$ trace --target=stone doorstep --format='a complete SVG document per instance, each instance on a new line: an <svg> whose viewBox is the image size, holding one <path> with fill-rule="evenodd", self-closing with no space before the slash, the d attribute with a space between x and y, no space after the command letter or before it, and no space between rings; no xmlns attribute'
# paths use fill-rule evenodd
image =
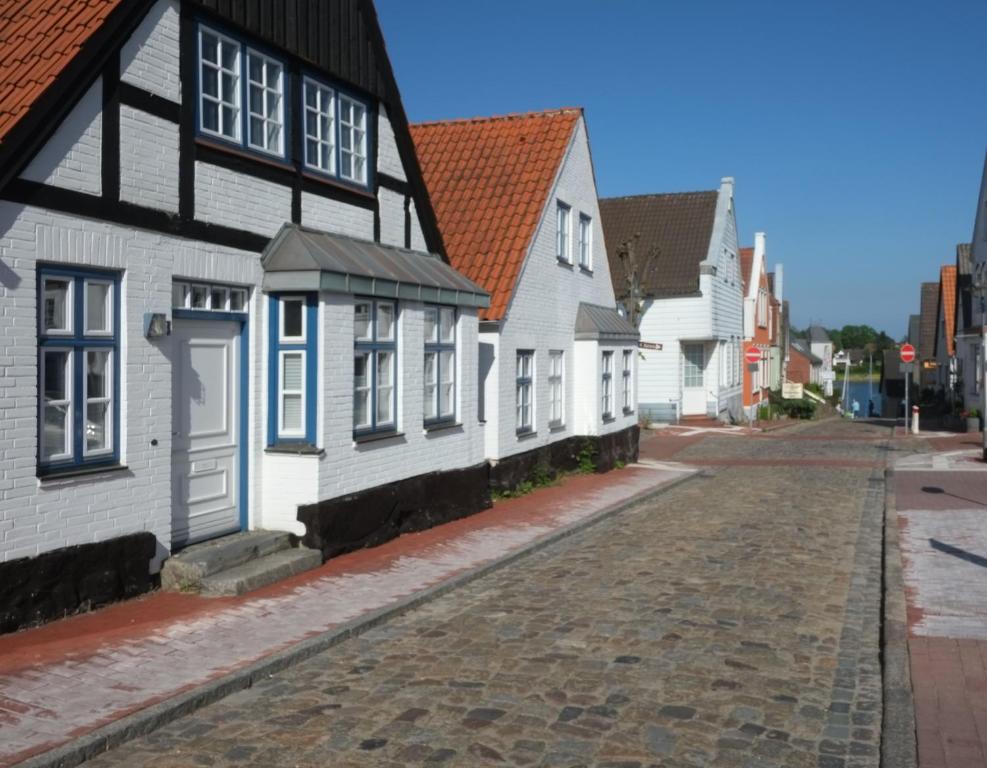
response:
<svg viewBox="0 0 987 768"><path fill-rule="evenodd" d="M219 596L240 595L323 565L321 551L303 547L278 551L206 577L201 580L200 593L205 596Z"/></svg>
<svg viewBox="0 0 987 768"><path fill-rule="evenodd" d="M238 533L190 546L164 563L161 573L162 590L201 592L207 579L262 561L275 572L283 570L283 564L293 558L267 559L282 552L293 552L291 535L287 532L258 530ZM260 575L266 567L255 567L242 574L248 583L255 584L251 589L271 583L278 577L262 582ZM245 590L230 592L211 592L211 594L242 594ZM222 582L232 584L226 580L212 579L215 586ZM307 562L311 558L301 557L301 562Z"/></svg>

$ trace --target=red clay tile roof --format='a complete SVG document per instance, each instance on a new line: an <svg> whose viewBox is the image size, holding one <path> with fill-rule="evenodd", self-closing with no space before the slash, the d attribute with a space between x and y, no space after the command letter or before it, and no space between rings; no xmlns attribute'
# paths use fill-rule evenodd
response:
<svg viewBox="0 0 987 768"><path fill-rule="evenodd" d="M12 0L0 6L0 143L71 61L83 45L124 0Z"/></svg>
<svg viewBox="0 0 987 768"><path fill-rule="evenodd" d="M581 108L568 108L551 111L411 125L411 131L451 265L491 294L491 306L481 313L482 320L499 320L505 316L518 276L577 121L583 116Z"/></svg>
<svg viewBox="0 0 987 768"><path fill-rule="evenodd" d="M743 289L743 296L747 296L753 265L754 247L739 248L741 273Z"/></svg>
<svg viewBox="0 0 987 768"><path fill-rule="evenodd" d="M941 300L943 309L945 325L945 336L948 356L953 356L955 352L954 347L955 317L956 283L957 270L955 265L941 266L940 278Z"/></svg>

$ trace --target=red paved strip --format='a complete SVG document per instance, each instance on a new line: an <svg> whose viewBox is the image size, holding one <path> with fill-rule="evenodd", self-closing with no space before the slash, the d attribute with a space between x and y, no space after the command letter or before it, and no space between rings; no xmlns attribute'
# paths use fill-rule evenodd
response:
<svg viewBox="0 0 987 768"><path fill-rule="evenodd" d="M947 472L930 470L897 472L895 476L896 506L898 511L917 510L945 510L987 508L987 474L983 471L951 471Z"/></svg>
<svg viewBox="0 0 987 768"><path fill-rule="evenodd" d="M681 460L689 465L702 466L791 466L824 467L868 468L883 468L886 464L882 461L830 459L769 458L765 459L748 459L729 457L722 458L704 458L700 459L686 458Z"/></svg>
<svg viewBox="0 0 987 768"><path fill-rule="evenodd" d="M705 435L677 436L671 435L667 434L658 434L642 435L639 445L640 457L658 461L670 459L682 450L703 440Z"/></svg>
<svg viewBox="0 0 987 768"><path fill-rule="evenodd" d="M926 637L911 637L909 641L910 661L917 727L919 762L920 768L983 768L987 763L987 641Z"/></svg>

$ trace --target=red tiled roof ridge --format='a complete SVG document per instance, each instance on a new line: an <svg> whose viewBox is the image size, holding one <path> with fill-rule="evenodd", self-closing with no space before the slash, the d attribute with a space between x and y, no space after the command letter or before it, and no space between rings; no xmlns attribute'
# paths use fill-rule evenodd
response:
<svg viewBox="0 0 987 768"><path fill-rule="evenodd" d="M583 107L561 107L543 110L536 110L524 112L507 113L500 115L442 119L416 122L412 124L416 128L427 128L431 126L444 126L460 124L470 124L485 123L497 121L516 120L567 115L583 115Z"/></svg>
<svg viewBox="0 0 987 768"><path fill-rule="evenodd" d="M719 190L715 189L711 190L695 190L679 192L643 193L619 196L601 197L599 201L609 201L628 200L658 198L681 197L700 195L718 194Z"/></svg>

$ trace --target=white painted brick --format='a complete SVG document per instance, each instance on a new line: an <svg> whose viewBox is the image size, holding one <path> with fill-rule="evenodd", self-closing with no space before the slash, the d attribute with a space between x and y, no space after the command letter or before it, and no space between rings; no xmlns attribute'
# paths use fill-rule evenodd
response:
<svg viewBox="0 0 987 768"><path fill-rule="evenodd" d="M307 226L324 231L370 240L374 239L373 211L307 193L302 193L302 223Z"/></svg>
<svg viewBox="0 0 987 768"><path fill-rule="evenodd" d="M211 164L195 162L195 215L197 219L257 233L272 237L291 216L291 191L289 187L242 174Z"/></svg>
<svg viewBox="0 0 987 768"><path fill-rule="evenodd" d="M180 102L179 47L179 3L175 0L158 0L121 50L121 80L173 101Z"/></svg>
<svg viewBox="0 0 987 768"><path fill-rule="evenodd" d="M145 206L177 213L179 205L178 179L179 129L177 125L121 104L120 111L120 164L121 168L120 195L122 200Z"/></svg>
<svg viewBox="0 0 987 768"><path fill-rule="evenodd" d="M378 123L378 171L406 181L406 173L396 143L395 135L385 106L381 104L379 108Z"/></svg>
<svg viewBox="0 0 987 768"><path fill-rule="evenodd" d="M383 244L396 246L403 248L405 244L405 227L404 196L393 191L381 187L379 191L380 213L380 239Z"/></svg>
<svg viewBox="0 0 987 768"><path fill-rule="evenodd" d="M423 232L415 202L412 198L410 204L411 226L411 249L421 251L428 251L426 241Z"/></svg>
<svg viewBox="0 0 987 768"><path fill-rule="evenodd" d="M101 138L102 134L101 115L102 81L97 79L22 173L22 178L77 191L97 195L101 194Z"/></svg>

